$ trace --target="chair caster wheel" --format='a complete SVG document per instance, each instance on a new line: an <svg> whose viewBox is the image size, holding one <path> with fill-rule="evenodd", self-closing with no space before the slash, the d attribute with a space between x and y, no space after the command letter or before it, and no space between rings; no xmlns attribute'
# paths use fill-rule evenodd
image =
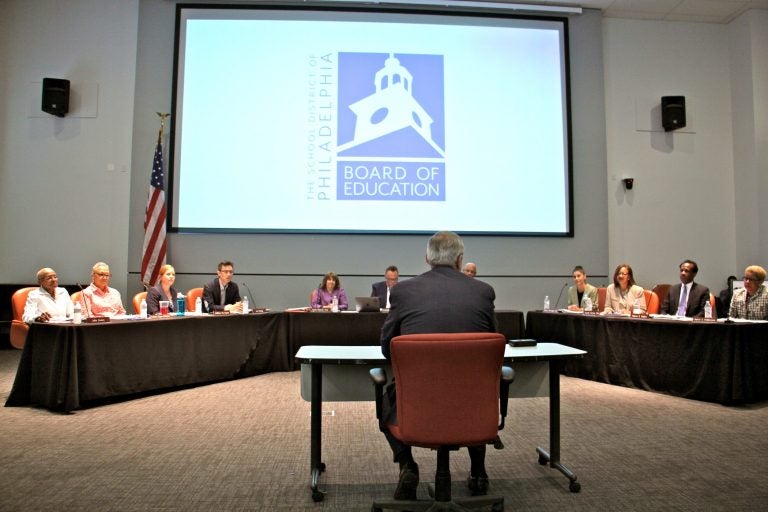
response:
<svg viewBox="0 0 768 512"><path fill-rule="evenodd" d="M326 468L326 464L323 462L321 462L319 466L319 468L321 472L325 472Z"/></svg>
<svg viewBox="0 0 768 512"><path fill-rule="evenodd" d="M312 498L314 502L320 502L324 500L324 493L323 493L319 491L313 491L312 494Z"/></svg>
<svg viewBox="0 0 768 512"><path fill-rule="evenodd" d="M503 512L504 510L504 505L502 504L493 504L491 510L493 512Z"/></svg>
<svg viewBox="0 0 768 512"><path fill-rule="evenodd" d="M539 454L538 460L538 464L545 466L548 462L547 458L541 454Z"/></svg>
<svg viewBox="0 0 768 512"><path fill-rule="evenodd" d="M569 490L573 493L577 493L581 490L581 486L579 482L573 481L571 481L569 485Z"/></svg>
<svg viewBox="0 0 768 512"><path fill-rule="evenodd" d="M375 506L375 505L371 507L371 512L383 512L383 509Z"/></svg>

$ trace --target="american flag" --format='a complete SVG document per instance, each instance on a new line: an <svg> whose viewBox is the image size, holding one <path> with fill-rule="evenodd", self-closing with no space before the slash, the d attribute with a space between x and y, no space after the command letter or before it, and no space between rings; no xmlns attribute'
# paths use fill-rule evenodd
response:
<svg viewBox="0 0 768 512"><path fill-rule="evenodd" d="M160 136L158 140L155 151L144 221L144 236L141 269L141 278L144 283L155 284L161 266L165 264L166 254L166 207L164 187L163 155Z"/></svg>

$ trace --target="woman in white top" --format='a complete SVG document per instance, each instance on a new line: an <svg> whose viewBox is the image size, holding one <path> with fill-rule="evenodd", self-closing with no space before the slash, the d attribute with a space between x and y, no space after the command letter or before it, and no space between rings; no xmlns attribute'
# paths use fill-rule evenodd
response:
<svg viewBox="0 0 768 512"><path fill-rule="evenodd" d="M605 307L602 313L631 313L634 306L645 312L647 308L645 301L643 288L635 284L632 268L627 264L621 264L615 268L613 279L613 283L607 287L606 294Z"/></svg>

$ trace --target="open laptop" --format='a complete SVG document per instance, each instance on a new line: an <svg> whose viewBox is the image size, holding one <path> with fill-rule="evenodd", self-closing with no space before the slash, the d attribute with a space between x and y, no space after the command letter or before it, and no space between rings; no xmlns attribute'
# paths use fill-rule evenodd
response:
<svg viewBox="0 0 768 512"><path fill-rule="evenodd" d="M379 297L355 297L356 309L359 312L379 312L380 310Z"/></svg>

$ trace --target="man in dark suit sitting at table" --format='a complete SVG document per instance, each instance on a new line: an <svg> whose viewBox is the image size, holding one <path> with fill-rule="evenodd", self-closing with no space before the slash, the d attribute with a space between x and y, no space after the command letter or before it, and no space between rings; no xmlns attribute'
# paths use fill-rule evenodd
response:
<svg viewBox="0 0 768 512"><path fill-rule="evenodd" d="M461 272L464 247L462 239L453 232L438 232L430 238L425 259L432 269L391 289L390 298L391 308L382 328L381 336L382 354L390 360L390 341L397 335L431 333L470 332L496 332L494 309L495 291L489 284L466 276ZM413 458L411 446L403 444L385 429L384 433L393 451L394 461L400 465L399 483L393 497L398 500L415 500L419 477L418 466ZM471 463L468 485L473 495L483 495L487 493L488 479L484 464L486 446L468 447ZM396 408L393 383L387 387L382 406L382 426L396 423Z"/></svg>
<svg viewBox="0 0 768 512"><path fill-rule="evenodd" d="M693 281L698 271L698 266L693 260L684 260L679 267L679 275L681 283L670 286L667 295L664 299L660 309L660 313L687 317L703 316L705 303L710 300L710 293L707 287Z"/></svg>
<svg viewBox="0 0 768 512"><path fill-rule="evenodd" d="M218 264L217 275L218 277L204 286L203 291L203 308L205 312L242 312L242 305L240 301L239 289L237 284L231 281L233 274L233 263L229 261L225 261Z"/></svg>
<svg viewBox="0 0 768 512"><path fill-rule="evenodd" d="M385 280L383 281L377 282L372 285L371 297L378 297L380 308L388 309L390 307L389 298L392 288L398 283L399 277L399 272L397 266L391 265L385 269Z"/></svg>

